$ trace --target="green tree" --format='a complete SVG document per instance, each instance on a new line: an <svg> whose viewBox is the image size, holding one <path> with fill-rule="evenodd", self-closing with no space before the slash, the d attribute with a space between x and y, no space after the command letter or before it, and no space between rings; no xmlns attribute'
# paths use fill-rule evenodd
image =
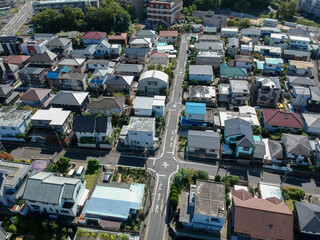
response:
<svg viewBox="0 0 320 240"><path fill-rule="evenodd" d="M245 28L249 28L251 24L250 25L250 21L249 18L244 18L240 23L240 27L241 29Z"/></svg>
<svg viewBox="0 0 320 240"><path fill-rule="evenodd" d="M58 12L58 11L54 9L50 9L44 8L38 14L34 16L33 21L36 25L38 30L42 32L49 32L56 33L62 30L63 22L63 15Z"/></svg>
<svg viewBox="0 0 320 240"><path fill-rule="evenodd" d="M158 63L156 67L156 70L161 71L163 70L162 64L160 63Z"/></svg>
<svg viewBox="0 0 320 240"><path fill-rule="evenodd" d="M291 19L295 16L298 10L298 1L296 0L290 0L289 2L283 1L280 2L278 9L276 13L276 18L282 19L286 20Z"/></svg>
<svg viewBox="0 0 320 240"><path fill-rule="evenodd" d="M192 179L193 179L194 184L195 183L197 179L204 180L208 180L209 178L208 172L207 172L203 170L199 170L195 172Z"/></svg>
<svg viewBox="0 0 320 240"><path fill-rule="evenodd" d="M153 64L151 64L148 66L148 70L155 70L156 68L155 64L151 63Z"/></svg>
<svg viewBox="0 0 320 240"><path fill-rule="evenodd" d="M8 231L14 235L18 234L17 233L17 227L13 224L11 224L8 229Z"/></svg>
<svg viewBox="0 0 320 240"><path fill-rule="evenodd" d="M174 182L180 187L182 185L182 181L184 177L183 177L181 173L177 172L174 177Z"/></svg>
<svg viewBox="0 0 320 240"><path fill-rule="evenodd" d="M60 173L65 173L69 167L70 165L70 159L66 157L62 156L57 162L56 164L57 168Z"/></svg>
<svg viewBox="0 0 320 240"><path fill-rule="evenodd" d="M123 234L121 234L118 239L121 240L129 240L129 237L127 235Z"/></svg>
<svg viewBox="0 0 320 240"><path fill-rule="evenodd" d="M89 159L87 167L87 171L89 174L93 174L94 172L100 168L100 164L98 160L96 159Z"/></svg>
<svg viewBox="0 0 320 240"><path fill-rule="evenodd" d="M216 175L214 180L217 182L221 182L221 178L222 179L220 175Z"/></svg>
<svg viewBox="0 0 320 240"><path fill-rule="evenodd" d="M119 119L119 115L117 115L114 111L111 115L111 122L113 127L116 127L118 123Z"/></svg>

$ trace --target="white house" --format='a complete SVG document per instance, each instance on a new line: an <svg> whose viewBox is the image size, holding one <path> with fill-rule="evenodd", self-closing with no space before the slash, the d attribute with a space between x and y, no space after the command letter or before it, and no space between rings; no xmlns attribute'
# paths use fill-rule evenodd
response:
<svg viewBox="0 0 320 240"><path fill-rule="evenodd" d="M152 47L152 43L150 38L133 38L129 43L130 47L133 48L146 48L148 49Z"/></svg>
<svg viewBox="0 0 320 240"><path fill-rule="evenodd" d="M89 59L87 62L87 70L105 69L108 69L108 72L112 73L116 64L117 63L108 60L98 59Z"/></svg>
<svg viewBox="0 0 320 240"><path fill-rule="evenodd" d="M201 230L208 232L216 232L220 235L222 229L225 225L227 217L226 201L225 194L225 188L224 183L207 181L198 179L195 185L190 185L190 193L182 192L181 203L180 207L179 220L184 226L196 229L200 234Z"/></svg>
<svg viewBox="0 0 320 240"><path fill-rule="evenodd" d="M285 46L285 42L287 38L285 34L280 34L272 33L270 37L269 44L271 46L278 46L284 48Z"/></svg>
<svg viewBox="0 0 320 240"><path fill-rule="evenodd" d="M124 125L122 130L120 134L122 138L121 142L134 148L134 147L147 148L152 149L155 137L155 118L141 117L131 117L130 122L129 120L129 125Z"/></svg>
<svg viewBox="0 0 320 240"><path fill-rule="evenodd" d="M320 133L320 114L316 113L302 113L302 115L304 122L305 127L305 131L310 134L314 134L319 135Z"/></svg>
<svg viewBox="0 0 320 240"><path fill-rule="evenodd" d="M238 35L238 28L221 28L221 37L227 38L236 37L237 39Z"/></svg>
<svg viewBox="0 0 320 240"><path fill-rule="evenodd" d="M308 104L308 100L309 100L311 96L310 93L310 89L305 87L297 86L293 86L291 90L290 91L290 96L293 106L306 107Z"/></svg>
<svg viewBox="0 0 320 240"><path fill-rule="evenodd" d="M37 110L37 111L31 118L32 123L35 128L45 128L54 130L58 132L70 132L72 129L73 116L72 111L66 110L61 109L63 108L51 108L47 110Z"/></svg>
<svg viewBox="0 0 320 240"><path fill-rule="evenodd" d="M106 87L106 83L105 85L108 75L108 70L106 69L97 69L93 72L92 77L88 82L90 88L94 89L98 89L102 91L104 91Z"/></svg>
<svg viewBox="0 0 320 240"><path fill-rule="evenodd" d="M54 215L63 215L75 217L77 214L80 206L78 205L81 198L85 192L86 181L78 178L71 178L56 176L55 173L45 172L40 172L28 178L23 196L23 200L25 200L28 206L32 212L48 213Z"/></svg>
<svg viewBox="0 0 320 240"><path fill-rule="evenodd" d="M1 160L0 161L0 204L4 206L11 206L16 204L18 199L23 195L24 187L25 182L31 169L31 164L26 164Z"/></svg>
<svg viewBox="0 0 320 240"><path fill-rule="evenodd" d="M18 110L14 107L5 106L0 109L0 134L2 139L5 140L10 140L10 137L16 137L20 134L23 134L25 131L30 122L31 115L31 111L23 110Z"/></svg>
<svg viewBox="0 0 320 240"><path fill-rule="evenodd" d="M21 44L21 49L23 53L23 54L30 55L39 54L43 54L47 49L46 45L48 41L49 40L45 40L33 41L31 40L26 43Z"/></svg>
<svg viewBox="0 0 320 240"><path fill-rule="evenodd" d="M169 76L165 73L161 71L153 70L148 70L150 71L145 71L141 76L138 83L138 91L142 93L149 94L153 95L158 94L163 90L167 90L169 87Z"/></svg>
<svg viewBox="0 0 320 240"><path fill-rule="evenodd" d="M263 21L263 26L268 27L276 27L277 25L277 19L264 18Z"/></svg>
<svg viewBox="0 0 320 240"><path fill-rule="evenodd" d="M189 81L195 80L199 82L209 82L211 83L213 79L213 69L211 65L190 65L189 70Z"/></svg>
<svg viewBox="0 0 320 240"><path fill-rule="evenodd" d="M106 55L110 55L111 44L105 39L103 39L96 47L96 49L95 54L98 55L102 56Z"/></svg>
<svg viewBox="0 0 320 240"><path fill-rule="evenodd" d="M288 37L289 43L289 45L291 49L304 50L310 51L309 50L310 39L309 37L297 36L290 36Z"/></svg>
<svg viewBox="0 0 320 240"><path fill-rule="evenodd" d="M162 116L164 115L165 105L165 96L160 96L156 95L153 97L148 97L136 96L133 102L133 107L135 116L151 116L155 113L155 116Z"/></svg>
<svg viewBox="0 0 320 240"><path fill-rule="evenodd" d="M245 68L249 70L251 70L253 66L254 60L252 56L242 55L236 55L235 58L235 66L238 67Z"/></svg>

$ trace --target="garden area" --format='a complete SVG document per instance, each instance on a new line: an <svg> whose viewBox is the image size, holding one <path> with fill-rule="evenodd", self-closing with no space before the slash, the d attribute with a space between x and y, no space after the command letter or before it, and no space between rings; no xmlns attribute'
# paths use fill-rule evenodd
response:
<svg viewBox="0 0 320 240"><path fill-rule="evenodd" d="M100 168L100 164L98 160L96 159L90 159L88 162L87 169L85 175L86 185L86 189L87 189L91 190L95 183L97 178L98 178Z"/></svg>
<svg viewBox="0 0 320 240"><path fill-rule="evenodd" d="M163 127L164 129L165 123L165 117L162 117L160 116L156 118L156 127L155 125L156 131L156 136L159 136L161 134Z"/></svg>
<svg viewBox="0 0 320 240"><path fill-rule="evenodd" d="M77 233L77 240L101 240L129 240L129 236L125 234L121 233L122 234L117 233L113 233L104 231L97 231L99 230L94 231L90 231L80 228L78 228Z"/></svg>
<svg viewBox="0 0 320 240"><path fill-rule="evenodd" d="M113 179L111 180L118 182L122 182L130 184L133 183L137 183L148 184L148 180L149 176L148 171L147 173L145 169L138 168L134 168L124 167L123 168L119 168L119 170L116 170L113 175Z"/></svg>
<svg viewBox="0 0 320 240"><path fill-rule="evenodd" d="M184 152L187 144L187 139L188 141L187 137L183 136L179 136L179 151L180 151Z"/></svg>
<svg viewBox="0 0 320 240"><path fill-rule="evenodd" d="M63 176L66 176L68 172L68 170L70 166L70 159L66 157L62 156L56 163L50 163L46 169L46 172L55 172L63 174Z"/></svg>
<svg viewBox="0 0 320 240"><path fill-rule="evenodd" d="M294 210L294 204L297 200L299 202L303 201L304 198L306 194L305 191L300 188L284 186L283 188L282 186L282 191L283 197L285 201L285 202L289 209L293 212Z"/></svg>
<svg viewBox="0 0 320 240"><path fill-rule="evenodd" d="M96 138L94 137L81 137L80 139L80 143L83 144L96 144Z"/></svg>
<svg viewBox="0 0 320 240"><path fill-rule="evenodd" d="M23 240L24 239L29 240L33 239L42 240L66 240L69 236L72 240L75 233L74 229L69 227L59 225L59 224L52 220L47 219L43 219L36 217L29 218L19 215L18 215L10 219L6 217L0 219L3 223L2 226L5 231L12 233L12 238L10 239L15 239L15 237L20 236L24 236Z"/></svg>

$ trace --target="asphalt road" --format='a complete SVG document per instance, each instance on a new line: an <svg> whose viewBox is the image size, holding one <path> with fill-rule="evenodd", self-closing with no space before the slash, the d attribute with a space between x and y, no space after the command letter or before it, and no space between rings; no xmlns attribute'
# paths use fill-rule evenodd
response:
<svg viewBox="0 0 320 240"><path fill-rule="evenodd" d="M22 26L27 20L29 18L33 15L33 11L32 2L33 1L25 3L21 8L20 11L13 16L10 20L3 28L0 32L0 35L3 36L14 36L19 30Z"/></svg>

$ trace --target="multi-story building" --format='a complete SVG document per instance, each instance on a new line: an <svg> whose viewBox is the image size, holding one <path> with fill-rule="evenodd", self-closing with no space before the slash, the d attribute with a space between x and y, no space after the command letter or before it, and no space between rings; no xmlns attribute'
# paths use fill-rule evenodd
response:
<svg viewBox="0 0 320 240"><path fill-rule="evenodd" d="M40 11L40 9L45 8L55 9L59 11L60 12L62 12L62 8L65 6L69 6L73 8L77 7L83 9L84 11L85 7L98 7L99 5L99 0L51 0L48 1L37 1L33 2L33 9L35 14L39 13Z"/></svg>
<svg viewBox="0 0 320 240"><path fill-rule="evenodd" d="M26 202L32 212L43 212L51 214L60 215L74 216L78 213L79 207L79 202L82 196L85 192L86 181L78 178L70 178L57 176L53 173L47 172L40 172L28 178L23 196L23 198Z"/></svg>
<svg viewBox="0 0 320 240"><path fill-rule="evenodd" d="M164 24L168 26L174 24L174 23L180 16L182 9L182 1L180 0L164 0L162 1L154 0L149 3L149 7L147 9L148 20L151 22L159 24Z"/></svg>
<svg viewBox="0 0 320 240"><path fill-rule="evenodd" d="M320 1L318 0L298 0L299 6L299 10L302 11L314 14L317 16L319 16L320 14Z"/></svg>
<svg viewBox="0 0 320 240"><path fill-rule="evenodd" d="M279 100L281 93L281 88L279 80L277 77L259 77L258 79L257 77L254 87L254 91L253 95L257 94L256 95L256 103L258 106L267 107L275 107L277 104Z"/></svg>
<svg viewBox="0 0 320 240"><path fill-rule="evenodd" d="M309 37L295 36L290 36L288 37L289 43L289 45L291 49L304 50L310 51L309 50L310 39Z"/></svg>
<svg viewBox="0 0 320 240"><path fill-rule="evenodd" d="M230 80L231 92L231 104L236 106L247 105L248 100L249 102L250 95L249 84L247 80Z"/></svg>

